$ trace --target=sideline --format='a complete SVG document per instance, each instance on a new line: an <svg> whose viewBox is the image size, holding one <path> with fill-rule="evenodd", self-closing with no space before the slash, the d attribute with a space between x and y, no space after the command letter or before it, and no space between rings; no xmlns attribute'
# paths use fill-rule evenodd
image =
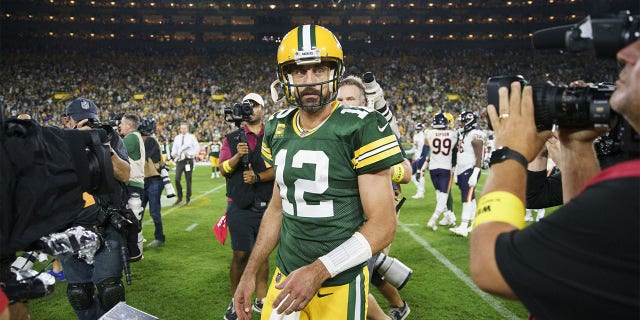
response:
<svg viewBox="0 0 640 320"><path fill-rule="evenodd" d="M167 198L163 194L161 201L161 207L163 211L160 216L164 217L169 214L182 207L183 206L170 206L175 201L174 198ZM199 197L204 196L217 191L222 188L227 187L224 183L220 185L201 194L199 194L193 197L192 202L199 200ZM148 219L143 222L143 226L149 225L153 225L153 219ZM165 211L164 209L168 207L171 207ZM148 212L148 207L145 212Z"/></svg>
<svg viewBox="0 0 640 320"><path fill-rule="evenodd" d="M409 224L405 224L398 220L398 225L416 241L428 251L442 264L447 268L466 285L497 312L505 318L510 319L520 319L509 310L503 306L501 302L489 294L479 289L468 276L425 240L418 235L409 228Z"/></svg>

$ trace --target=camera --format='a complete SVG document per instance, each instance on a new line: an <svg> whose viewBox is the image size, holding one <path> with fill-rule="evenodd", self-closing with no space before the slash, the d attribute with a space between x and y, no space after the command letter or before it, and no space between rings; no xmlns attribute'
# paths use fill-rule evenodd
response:
<svg viewBox="0 0 640 320"><path fill-rule="evenodd" d="M592 127L613 127L617 118L609 104L609 100L615 89L615 85L608 83L595 84L584 87L575 87L557 86L550 82L533 83L529 84L521 75L512 75L508 76L497 76L489 78L486 85L488 103L494 105L499 114L499 107L498 88L503 87L510 88L510 84L516 81L520 82L522 86L531 85L533 90L534 118L538 130L550 130L554 124L564 128L574 128L578 129ZM488 128L492 129L490 121Z"/></svg>
<svg viewBox="0 0 640 320"><path fill-rule="evenodd" d="M87 126L94 129L102 128L103 127L102 123L98 120L90 118L89 118L85 124L85 126Z"/></svg>
<svg viewBox="0 0 640 320"><path fill-rule="evenodd" d="M149 136L155 133L157 129L156 125L156 121L150 118L142 118L139 125L137 130L139 131L141 135L145 136Z"/></svg>
<svg viewBox="0 0 640 320"><path fill-rule="evenodd" d="M176 194L171 182L168 171L168 169L165 165L160 168L160 175L163 181L165 193L167 198L171 198L176 196Z"/></svg>
<svg viewBox="0 0 640 320"><path fill-rule="evenodd" d="M54 292L55 286L55 278L49 274L36 271L31 269L32 263L18 268L12 266L9 268L1 268L0 273L0 287L2 287L8 298L13 301L18 301L39 298L46 296Z"/></svg>
<svg viewBox="0 0 640 320"><path fill-rule="evenodd" d="M397 259L388 256L380 251L374 258L375 259L373 271L377 272L385 280L399 290L403 288L409 280L413 272L414 271Z"/></svg>
<svg viewBox="0 0 640 320"><path fill-rule="evenodd" d="M589 16L582 21L574 25L565 25L536 31L533 35L532 40L533 47L536 49L562 49L571 52L581 52L593 48L598 58L615 58L617 52L629 44L640 38L640 15L631 15L629 11L621 11L617 15L604 18L591 18Z"/></svg>
<svg viewBox="0 0 640 320"><path fill-rule="evenodd" d="M224 108L225 121L230 122L234 122L238 124L243 121L249 121L254 112L253 111L253 105L250 101L246 100L240 103L235 103L231 108L227 107Z"/></svg>

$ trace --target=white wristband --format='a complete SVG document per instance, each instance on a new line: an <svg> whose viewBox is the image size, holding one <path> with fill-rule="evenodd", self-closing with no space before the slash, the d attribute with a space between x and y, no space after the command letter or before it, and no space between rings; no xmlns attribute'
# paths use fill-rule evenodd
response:
<svg viewBox="0 0 640 320"><path fill-rule="evenodd" d="M372 257L371 246L365 237L360 232L355 232L353 236L332 251L319 258L331 275L333 277L340 273L345 271L366 261Z"/></svg>

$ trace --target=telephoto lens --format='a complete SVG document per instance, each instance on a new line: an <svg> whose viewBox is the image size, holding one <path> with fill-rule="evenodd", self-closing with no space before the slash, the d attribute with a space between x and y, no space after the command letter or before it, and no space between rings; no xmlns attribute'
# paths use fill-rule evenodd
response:
<svg viewBox="0 0 640 320"><path fill-rule="evenodd" d="M413 270L407 266L397 259L388 256L383 253L378 253L376 260L375 259L374 269L378 274L384 278L384 280L391 284L399 290L403 288L409 280L413 272Z"/></svg>
<svg viewBox="0 0 640 320"><path fill-rule="evenodd" d="M171 183L171 181L168 172L166 168L162 168L160 172L163 181L164 187L166 193L166 197L169 198L175 197L176 195L175 191Z"/></svg>

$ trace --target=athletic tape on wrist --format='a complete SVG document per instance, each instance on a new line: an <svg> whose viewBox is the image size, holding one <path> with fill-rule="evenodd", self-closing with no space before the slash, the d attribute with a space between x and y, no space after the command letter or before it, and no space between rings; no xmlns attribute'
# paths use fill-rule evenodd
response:
<svg viewBox="0 0 640 320"><path fill-rule="evenodd" d="M231 167L229 163L229 160L227 160L223 162L223 168L226 172L227 173L232 173L234 170L235 169Z"/></svg>
<svg viewBox="0 0 640 320"><path fill-rule="evenodd" d="M474 230L478 225L489 222L504 222L512 225L519 229L523 229L525 225L524 219L525 215L525 207L523 202L518 197L511 193L503 191L494 191L483 196L479 199L476 211L476 214L473 225Z"/></svg>
<svg viewBox="0 0 640 320"><path fill-rule="evenodd" d="M345 271L366 261L372 257L371 246L363 235L356 231L353 236L336 248L324 256L319 257L319 259L324 265L332 277L336 276L340 273Z"/></svg>
<svg viewBox="0 0 640 320"><path fill-rule="evenodd" d="M404 168L402 164L397 164L393 166L393 172L392 181L398 183L400 183L402 180L404 176L404 172L405 172Z"/></svg>

